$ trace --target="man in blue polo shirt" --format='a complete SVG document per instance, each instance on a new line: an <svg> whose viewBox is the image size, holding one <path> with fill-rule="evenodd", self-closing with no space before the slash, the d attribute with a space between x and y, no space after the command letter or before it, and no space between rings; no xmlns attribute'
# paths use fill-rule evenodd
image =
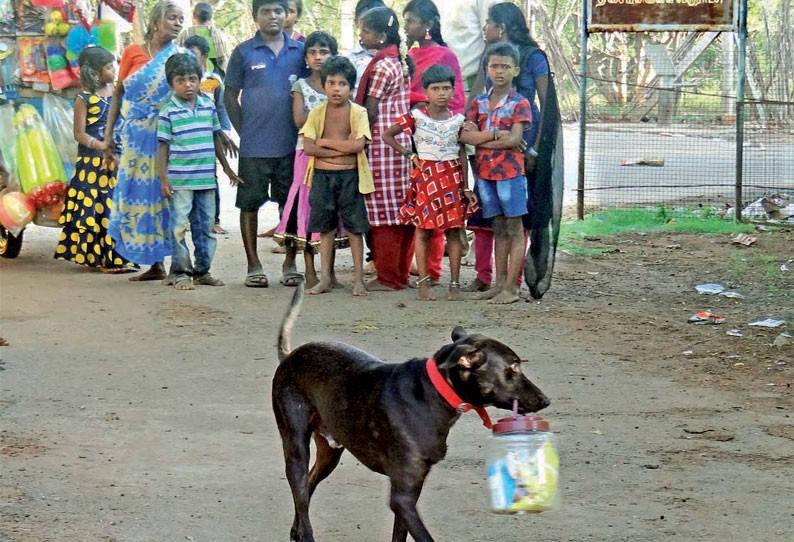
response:
<svg viewBox="0 0 794 542"><path fill-rule="evenodd" d="M225 81L226 89L224 100L231 123L240 136L239 163L239 177L245 182L237 187L236 205L240 210L240 223L248 268L245 285L251 287L267 287L268 282L257 253L258 209L269 199L277 202L280 210L284 208L292 180L297 131L292 114L292 101L290 90L293 82L304 74L303 44L289 38L283 31L289 0L253 0L253 16L259 30L255 36L237 46L230 57ZM237 101L242 91L241 104Z"/></svg>

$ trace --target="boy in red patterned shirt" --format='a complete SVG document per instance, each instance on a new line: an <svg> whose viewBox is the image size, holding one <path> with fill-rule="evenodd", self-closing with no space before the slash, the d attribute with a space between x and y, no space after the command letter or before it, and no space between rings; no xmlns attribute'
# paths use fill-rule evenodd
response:
<svg viewBox="0 0 794 542"><path fill-rule="evenodd" d="M475 297L475 299L488 299L489 303L508 304L519 300L517 280L524 257L524 234L521 218L527 211L527 182L524 169L523 148L523 131L531 121L530 103L512 89L512 82L519 72L519 51L510 43L502 42L493 45L486 52L488 75L494 83L491 92L476 97L469 106L460 141L476 147L475 165L476 181L484 218L492 218L495 238L495 260L496 282L492 288Z"/></svg>

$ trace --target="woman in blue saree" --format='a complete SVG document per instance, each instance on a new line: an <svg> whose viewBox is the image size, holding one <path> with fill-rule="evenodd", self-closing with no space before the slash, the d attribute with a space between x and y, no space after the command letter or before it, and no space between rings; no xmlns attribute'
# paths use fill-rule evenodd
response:
<svg viewBox="0 0 794 542"><path fill-rule="evenodd" d="M171 243L169 231L169 201L161 195L160 180L156 173L155 160L158 142L156 133L158 115L170 92L165 73L165 63L171 55L188 51L174 43L184 24L184 17L181 7L173 0L160 0L152 9L145 36L145 44L129 46L123 53L119 69L119 80L111 103L105 140L108 149L105 153L105 162L118 162L118 183L115 189L109 231L118 253L131 262L152 266L146 271L129 279L137 281L165 279L164 259L171 254ZM114 155L114 128L121 132L121 157Z"/></svg>

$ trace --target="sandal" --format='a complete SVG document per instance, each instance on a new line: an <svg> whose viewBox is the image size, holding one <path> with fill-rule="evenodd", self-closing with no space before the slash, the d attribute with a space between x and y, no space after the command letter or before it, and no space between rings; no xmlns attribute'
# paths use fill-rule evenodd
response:
<svg viewBox="0 0 794 542"><path fill-rule="evenodd" d="M194 290L193 281L189 276L185 275L180 275L175 278L174 284L174 288L177 290Z"/></svg>
<svg viewBox="0 0 794 542"><path fill-rule="evenodd" d="M224 286L225 284L224 282L212 276L208 273L207 273L193 280L193 284L198 285L203 285L219 287L220 286Z"/></svg>
<svg viewBox="0 0 794 542"><path fill-rule="evenodd" d="M131 266L118 266L114 267L100 267L99 271L104 274L121 274L126 273L135 272L139 270L139 268Z"/></svg>
<svg viewBox="0 0 794 542"><path fill-rule="evenodd" d="M264 288L268 287L268 279L263 271L255 271L248 274L244 280L244 284L246 287L259 288Z"/></svg>
<svg viewBox="0 0 794 542"><path fill-rule="evenodd" d="M296 272L291 272L284 274L280 282L285 286L292 287L296 287L303 283L305 279L303 274Z"/></svg>

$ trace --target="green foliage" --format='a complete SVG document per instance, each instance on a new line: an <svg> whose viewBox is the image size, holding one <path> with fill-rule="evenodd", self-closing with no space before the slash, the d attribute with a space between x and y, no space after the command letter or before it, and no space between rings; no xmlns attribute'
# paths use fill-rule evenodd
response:
<svg viewBox="0 0 794 542"><path fill-rule="evenodd" d="M713 213L706 218L702 212L696 215L695 210L687 212L676 211L678 218L670 218L669 213L663 205L655 210L627 209L603 211L587 215L583 221L564 222L561 226L561 239L574 241L589 236L610 236L618 233L629 232L677 232L688 233L721 234L751 233L755 230L751 224L738 224L734 222L716 217Z"/></svg>

